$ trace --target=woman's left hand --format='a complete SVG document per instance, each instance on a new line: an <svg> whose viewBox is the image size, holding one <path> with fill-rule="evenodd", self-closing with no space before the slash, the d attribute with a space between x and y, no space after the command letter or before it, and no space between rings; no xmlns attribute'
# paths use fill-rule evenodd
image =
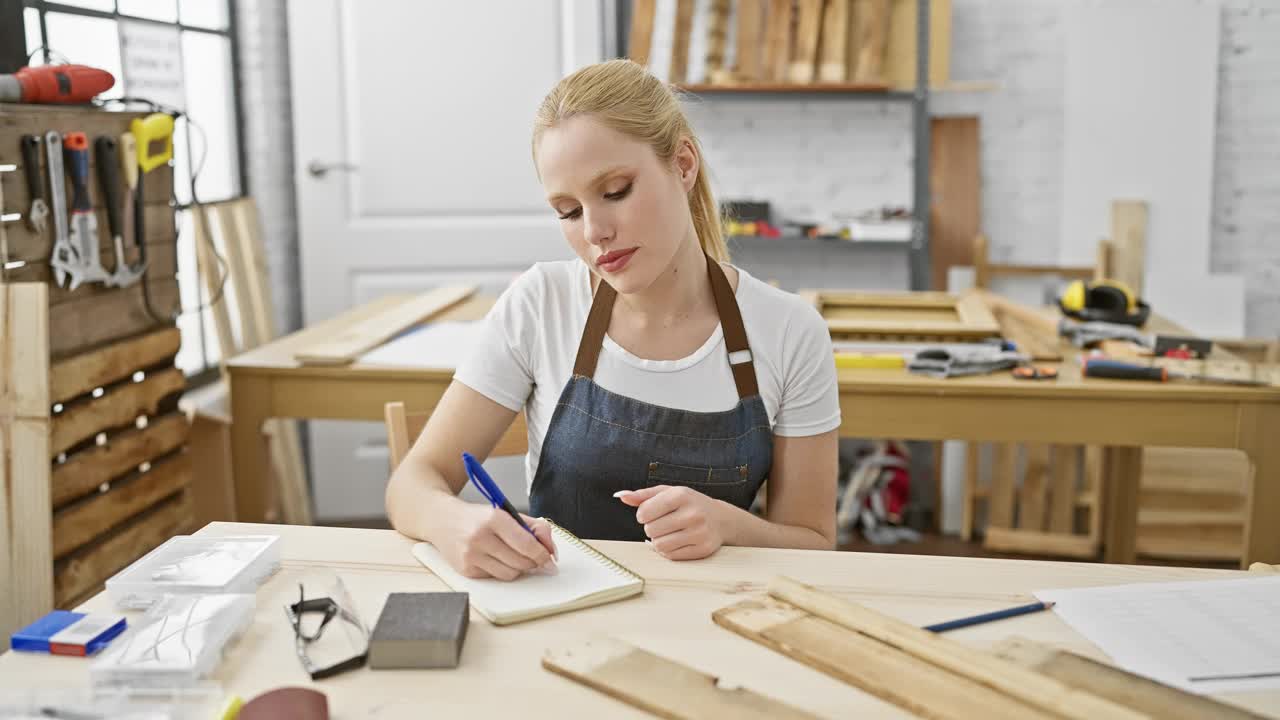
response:
<svg viewBox="0 0 1280 720"><path fill-rule="evenodd" d="M726 540L731 520L726 511L730 506L685 486L658 485L635 491L622 491L614 495L624 503L637 508L636 520L643 525L654 549L666 558L674 560L690 560L704 558L714 553Z"/></svg>

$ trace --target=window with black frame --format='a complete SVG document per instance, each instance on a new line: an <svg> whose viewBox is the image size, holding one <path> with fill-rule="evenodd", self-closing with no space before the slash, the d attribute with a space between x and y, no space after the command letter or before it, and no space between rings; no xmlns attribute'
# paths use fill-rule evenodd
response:
<svg viewBox="0 0 1280 720"><path fill-rule="evenodd" d="M240 197L246 191L241 150L241 120L237 84L235 18L231 0L66 0L62 2L23 0L23 20L29 64L70 63L94 66L111 72L117 83L99 98L113 109L145 110L176 109L183 114L174 127L174 199L178 230L178 276L183 311L178 320L183 342L175 363L193 380L215 373L221 356L208 303L197 269L191 206L193 197L203 204ZM123 46L138 37L172 37L181 71L181 82L173 85L170 92L150 97L125 83Z"/></svg>

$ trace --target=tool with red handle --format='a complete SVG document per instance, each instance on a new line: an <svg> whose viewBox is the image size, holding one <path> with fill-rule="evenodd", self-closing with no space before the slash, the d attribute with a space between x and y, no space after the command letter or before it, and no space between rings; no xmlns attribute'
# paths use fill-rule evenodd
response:
<svg viewBox="0 0 1280 720"><path fill-rule="evenodd" d="M48 65L36 67L23 67L14 74L0 74L0 102L65 104L86 103L113 86L116 81L112 74L102 69L81 65Z"/></svg>
<svg viewBox="0 0 1280 720"><path fill-rule="evenodd" d="M80 252L80 275L72 277L70 289L74 290L83 282L108 282L111 276L101 264L97 223L89 195L89 146L87 136L82 132L72 132L65 135L63 146L67 156L69 175L72 181L73 195L71 206L71 223L70 242Z"/></svg>
<svg viewBox="0 0 1280 720"><path fill-rule="evenodd" d="M1083 375L1087 377L1126 380L1135 380L1165 382L1174 379L1184 379L1208 383L1253 386L1267 386L1271 384L1264 381L1194 374L1171 371L1166 368L1140 365L1115 360L1099 358L1087 358L1083 361Z"/></svg>

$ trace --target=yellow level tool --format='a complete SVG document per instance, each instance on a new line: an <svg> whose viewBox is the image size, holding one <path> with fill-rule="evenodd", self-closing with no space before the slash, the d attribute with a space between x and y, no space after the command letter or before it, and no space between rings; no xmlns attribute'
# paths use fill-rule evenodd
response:
<svg viewBox="0 0 1280 720"><path fill-rule="evenodd" d="M835 357L836 368L856 368L891 369L904 368L908 362L903 354L893 353L864 353L836 352Z"/></svg>

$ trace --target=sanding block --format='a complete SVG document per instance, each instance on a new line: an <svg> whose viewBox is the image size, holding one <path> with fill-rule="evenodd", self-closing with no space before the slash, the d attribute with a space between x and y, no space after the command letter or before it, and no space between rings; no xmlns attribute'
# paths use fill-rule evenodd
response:
<svg viewBox="0 0 1280 720"><path fill-rule="evenodd" d="M469 620L469 597L467 593L453 592L434 592L430 593L393 593L389 595L371 635L369 646L368 662L371 669L450 668L458 666Z"/></svg>

